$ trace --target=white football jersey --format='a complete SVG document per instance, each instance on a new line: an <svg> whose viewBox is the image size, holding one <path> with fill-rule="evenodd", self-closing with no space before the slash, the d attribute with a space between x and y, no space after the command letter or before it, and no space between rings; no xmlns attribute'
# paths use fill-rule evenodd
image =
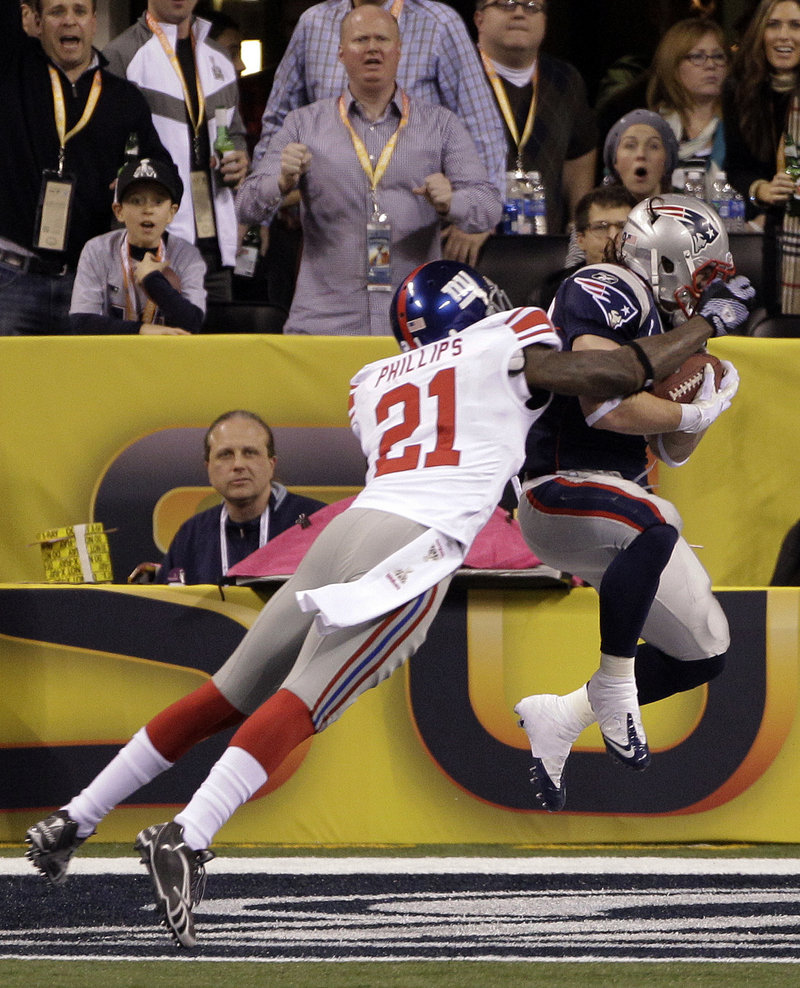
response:
<svg viewBox="0 0 800 988"><path fill-rule="evenodd" d="M525 438L529 428L547 406L531 410L525 405L525 396L508 376L512 358L523 348L538 343L560 350L560 339L541 308L519 308L491 316L446 339L364 366L350 382L350 421L368 462L366 486L352 506L389 511L435 529L468 546L496 508L508 480L518 472L523 462Z"/></svg>

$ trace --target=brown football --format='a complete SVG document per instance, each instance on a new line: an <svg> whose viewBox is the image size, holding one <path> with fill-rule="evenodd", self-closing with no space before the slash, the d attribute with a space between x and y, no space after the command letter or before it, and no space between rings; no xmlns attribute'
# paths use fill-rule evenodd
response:
<svg viewBox="0 0 800 988"><path fill-rule="evenodd" d="M719 359L706 352L700 352L690 356L674 373L662 380L653 384L652 392L657 396L672 401L682 403L690 403L696 395L701 385L705 366L710 363L714 369L715 381L715 388L718 389L723 375L723 368Z"/></svg>

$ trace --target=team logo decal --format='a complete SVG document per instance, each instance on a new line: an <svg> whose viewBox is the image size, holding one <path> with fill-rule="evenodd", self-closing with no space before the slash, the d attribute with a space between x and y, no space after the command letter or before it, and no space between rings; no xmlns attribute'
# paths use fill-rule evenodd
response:
<svg viewBox="0 0 800 988"><path fill-rule="evenodd" d="M442 293L452 298L461 309L467 308L474 300L480 299L488 305L488 296L484 289L467 273L462 271L457 273L442 289Z"/></svg>
<svg viewBox="0 0 800 988"><path fill-rule="evenodd" d="M719 235L718 231L707 218L692 208L683 205L662 203L653 205L654 212L677 219L685 227L692 237L693 249L698 252L715 241Z"/></svg>
<svg viewBox="0 0 800 988"><path fill-rule="evenodd" d="M609 327L616 328L626 323L635 317L637 310L630 302L626 295L611 283L617 282L617 278L604 272L597 272L589 276L575 277L575 281L593 300L601 310Z"/></svg>

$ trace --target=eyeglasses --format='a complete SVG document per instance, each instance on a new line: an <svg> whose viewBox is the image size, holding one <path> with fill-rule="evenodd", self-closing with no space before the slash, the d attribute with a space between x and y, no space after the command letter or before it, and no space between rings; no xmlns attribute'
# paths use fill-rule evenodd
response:
<svg viewBox="0 0 800 988"><path fill-rule="evenodd" d="M613 222L601 221L598 221L587 224L586 231L587 232L611 236L610 231L620 232L625 225L625 221Z"/></svg>
<svg viewBox="0 0 800 988"><path fill-rule="evenodd" d="M534 14L546 11L546 3L541 0L492 0L490 2L483 4L480 9L484 10L490 7L495 7L506 12L512 12L518 7L522 9L525 13Z"/></svg>
<svg viewBox="0 0 800 988"><path fill-rule="evenodd" d="M700 51L687 53L683 58L696 67L704 67L707 61L711 61L714 66L721 66L727 64L727 55L723 52L716 52L710 53Z"/></svg>

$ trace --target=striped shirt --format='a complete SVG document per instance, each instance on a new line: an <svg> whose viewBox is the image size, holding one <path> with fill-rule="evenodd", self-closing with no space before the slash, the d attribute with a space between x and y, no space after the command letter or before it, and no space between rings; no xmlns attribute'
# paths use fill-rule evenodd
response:
<svg viewBox="0 0 800 988"><path fill-rule="evenodd" d="M432 0L405 0L398 20L402 43L402 54L398 69L397 82L411 97L448 108L460 118L468 130L492 182L504 194L506 141L502 120L476 51L460 15L446 4ZM280 129L288 112L320 99L339 96L348 82L338 54L341 21L352 8L351 0L324 0L305 11L300 18L277 70L263 117L261 138L254 152L255 161L263 156L271 138ZM384 0L383 9L390 10L393 0Z"/></svg>

